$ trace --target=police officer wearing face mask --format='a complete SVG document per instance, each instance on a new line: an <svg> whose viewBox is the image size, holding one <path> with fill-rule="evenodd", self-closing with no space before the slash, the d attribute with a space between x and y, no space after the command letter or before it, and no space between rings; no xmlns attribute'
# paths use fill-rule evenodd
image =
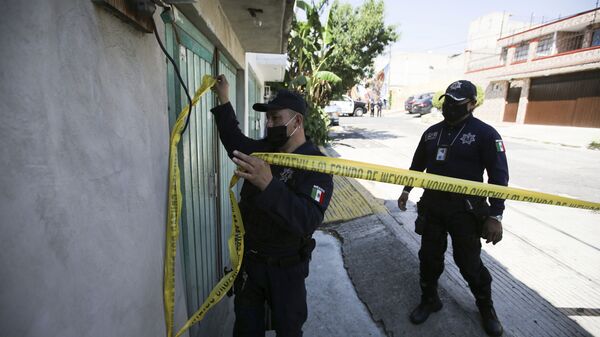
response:
<svg viewBox="0 0 600 337"><path fill-rule="evenodd" d="M411 312L410 319L413 324L422 324L431 313L439 311L443 307L437 292L437 282L444 268L444 256L447 246L447 238L448 232L452 239L454 260L475 298L482 320L483 327L488 335L499 336L504 332L494 309L491 294L491 275L480 259L481 247L480 236L496 245L502 238L502 215L504 208L504 200L489 198L489 205L484 198L426 189L417 205L418 213L415 229L422 236L419 254L420 268L421 303ZM472 113L476 105L477 88L470 82L462 80L453 83L448 87L444 95L443 111L444 121L434 125L425 131L417 147L410 169L451 177L482 182L484 170L488 172L488 183L506 186L508 182L508 170L504 144L498 132L491 126L474 117ZM406 210L406 204L412 187L406 186L398 200L398 205L401 210Z"/></svg>
<svg viewBox="0 0 600 337"><path fill-rule="evenodd" d="M234 303L235 313L234 336L265 336L265 302L271 308L274 327L278 337L302 337L302 326L307 318L305 279L309 272L309 260L316 243L311 235L322 222L333 191L332 175L270 165L260 159L250 156L254 152L281 152L308 155L323 155L313 143L305 137L303 123L307 108L305 100L297 94L286 90L280 90L275 98L266 104L256 103L253 109L267 112L267 135L265 139L255 140L247 137L241 132L232 106L229 102L227 79L220 74L213 88L221 104L211 110L214 115L220 138L229 155L238 166L236 175L245 179L241 192L240 209L245 228L245 246L242 268L234 285L235 298Z"/></svg>

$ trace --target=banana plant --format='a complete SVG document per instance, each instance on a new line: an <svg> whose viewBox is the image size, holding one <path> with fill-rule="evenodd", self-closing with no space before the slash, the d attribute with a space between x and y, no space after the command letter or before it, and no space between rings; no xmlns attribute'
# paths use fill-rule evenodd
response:
<svg viewBox="0 0 600 337"><path fill-rule="evenodd" d="M323 25L320 20L320 14L329 0L313 1L309 3L302 0L296 2L298 8L303 11L306 17L306 21L300 21L296 16L293 20L288 47L288 56L289 66L286 73L288 86L304 94L309 106L309 113L305 122L306 132L316 144L324 144L328 139L327 135L328 131L329 118L322 108L327 104L332 91L332 85L341 82L341 78L332 72L321 69L335 48L331 43L332 39L327 24Z"/></svg>

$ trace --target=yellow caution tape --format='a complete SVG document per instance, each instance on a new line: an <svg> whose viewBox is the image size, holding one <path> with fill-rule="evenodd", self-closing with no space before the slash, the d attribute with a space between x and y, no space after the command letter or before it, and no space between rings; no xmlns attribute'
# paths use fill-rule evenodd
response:
<svg viewBox="0 0 600 337"><path fill-rule="evenodd" d="M168 337L172 337L174 329L175 283L175 264L182 200L180 185L180 173L178 165L177 148L190 109L187 105L178 116L170 136L169 171L168 204L163 287L165 319ZM217 284L197 312L193 314L181 329L177 332L176 336L180 336L194 324L202 320L208 310L218 303L231 287L240 269L243 253L243 244L244 229L239 209L232 188L238 182L238 176L232 176L230 183L230 200L233 214L231 234L228 243L231 263L234 267L232 271L226 274ZM201 85L197 91L192 101L192 107L217 81L209 75L204 75Z"/></svg>
<svg viewBox="0 0 600 337"><path fill-rule="evenodd" d="M243 237L245 233L240 211L232 189L238 181L238 177L234 175L230 180L229 189L229 193L232 210L232 229L231 234L228 240L228 245L230 256L230 260L234 270L227 273L217 284L210 293L208 297L200 307L185 324L175 336L178 337L193 325L201 321L207 312L222 299L232 286L240 270L243 257L244 245Z"/></svg>
<svg viewBox="0 0 600 337"><path fill-rule="evenodd" d="M470 195L569 207L600 211L600 203L591 202L544 193L447 177L438 175L336 158L280 153L254 153L253 156L263 159L270 164L349 177L374 181ZM175 260L181 210L180 174L178 164L177 147L190 108L186 106L180 113L171 134L170 141L169 166L168 210L164 273L164 299L165 317L168 337L173 337L175 294ZM238 181L238 176L233 176L229 185L229 194L232 211L232 230L228 242L230 258L233 269L220 280L200 307L177 333L178 337L193 325L201 321L209 310L220 301L233 285L241 266L244 247L244 229L240 211L232 189ZM214 85L215 79L206 74L192 101L192 105L196 104L201 96Z"/></svg>
<svg viewBox="0 0 600 337"><path fill-rule="evenodd" d="M297 169L313 171L334 175L339 175L354 178L401 185L405 185L441 191L478 196L560 206L600 211L600 203L586 201L545 193L460 179L403 169L336 158L317 156L300 155L284 153L254 153L253 156L260 158L273 165L297 168Z"/></svg>

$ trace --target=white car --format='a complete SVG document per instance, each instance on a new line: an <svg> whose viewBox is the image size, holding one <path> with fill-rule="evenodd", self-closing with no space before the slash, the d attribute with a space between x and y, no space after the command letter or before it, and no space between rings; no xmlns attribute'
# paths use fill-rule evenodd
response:
<svg viewBox="0 0 600 337"><path fill-rule="evenodd" d="M328 114L330 121L330 125L334 126L338 126L339 124L339 117L341 114L341 109L338 105L330 104L324 108L324 111Z"/></svg>
<svg viewBox="0 0 600 337"><path fill-rule="evenodd" d="M363 102L354 101L350 96L343 95L341 100L334 100L330 101L330 105L336 105L340 107L342 115L354 116L361 117L366 111L366 104Z"/></svg>

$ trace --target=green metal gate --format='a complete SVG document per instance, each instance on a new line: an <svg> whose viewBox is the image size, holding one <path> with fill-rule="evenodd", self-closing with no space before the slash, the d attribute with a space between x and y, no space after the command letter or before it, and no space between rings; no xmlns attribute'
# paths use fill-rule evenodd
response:
<svg viewBox="0 0 600 337"><path fill-rule="evenodd" d="M179 150L179 163L181 172L183 203L181 221L181 253L186 294L188 315L197 310L222 275L223 257L222 245L223 239L222 228L219 223L219 217L225 219L226 214L219 216L219 194L223 193L219 182L218 169L222 160L219 155L216 130L210 109L214 106L215 100L210 90L201 99L193 109L187 129L182 137ZM169 22L165 27L167 48L178 64L182 76L192 96L200 85L202 77L206 74L215 75L215 48L181 13L175 12L174 18L162 18L168 22L174 21L176 32ZM177 79L172 66L169 64L168 71L169 119L171 129L177 115L188 102L186 96ZM196 334L193 328L191 335Z"/></svg>
<svg viewBox="0 0 600 337"><path fill-rule="evenodd" d="M229 264L229 253L227 243L231 230L232 215L229 197L229 189L228 187L230 179L235 169L235 165L231 160L222 144L219 143L219 152L220 168L219 172L220 192L220 213L219 211L221 227L223 228L223 234L221 240L221 247L222 255L221 266L225 266ZM236 91L236 75L237 71L234 65L230 62L221 54L219 56L219 73L225 75L229 84L230 91L229 93L231 105L236 109L237 108Z"/></svg>

